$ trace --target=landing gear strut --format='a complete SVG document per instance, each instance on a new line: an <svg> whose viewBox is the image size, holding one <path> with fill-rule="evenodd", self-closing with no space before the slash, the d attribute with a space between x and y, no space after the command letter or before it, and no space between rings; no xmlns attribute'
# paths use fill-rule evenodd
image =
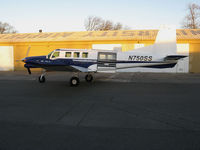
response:
<svg viewBox="0 0 200 150"><path fill-rule="evenodd" d="M90 74L88 74L85 76L85 80L88 82L92 82L93 78L94 77Z"/></svg>

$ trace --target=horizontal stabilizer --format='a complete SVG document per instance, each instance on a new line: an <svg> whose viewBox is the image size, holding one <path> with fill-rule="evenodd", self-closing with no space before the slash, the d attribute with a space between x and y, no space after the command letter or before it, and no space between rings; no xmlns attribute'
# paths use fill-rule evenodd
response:
<svg viewBox="0 0 200 150"><path fill-rule="evenodd" d="M170 55L168 56L167 56L163 59L166 60L178 60L189 56L181 55Z"/></svg>

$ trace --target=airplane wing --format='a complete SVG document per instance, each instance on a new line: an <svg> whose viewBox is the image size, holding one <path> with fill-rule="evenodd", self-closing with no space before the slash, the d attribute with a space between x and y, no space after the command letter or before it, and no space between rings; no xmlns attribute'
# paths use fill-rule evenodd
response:
<svg viewBox="0 0 200 150"><path fill-rule="evenodd" d="M84 72L84 68L83 70L82 67L74 66L44 66L46 67L41 67L43 68L47 71L61 71L76 72Z"/></svg>
<svg viewBox="0 0 200 150"><path fill-rule="evenodd" d="M71 65L71 67L78 71L83 72L88 72L88 68L81 67L79 66Z"/></svg>

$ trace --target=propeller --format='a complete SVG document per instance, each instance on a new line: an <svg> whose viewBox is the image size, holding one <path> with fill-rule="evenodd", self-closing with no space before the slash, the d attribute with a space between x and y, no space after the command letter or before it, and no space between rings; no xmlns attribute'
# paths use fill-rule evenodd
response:
<svg viewBox="0 0 200 150"><path fill-rule="evenodd" d="M18 61L22 62L21 61L25 63L26 63L26 57L28 57L31 47L30 44L29 46L26 53L25 58L19 60L15 60L16 62L20 62ZM31 74L31 69L29 68L27 68L28 73Z"/></svg>
<svg viewBox="0 0 200 150"><path fill-rule="evenodd" d="M31 47L30 44L26 53L26 57L28 57Z"/></svg>
<svg viewBox="0 0 200 150"><path fill-rule="evenodd" d="M28 57L31 47L30 44L29 46L26 53L25 58L22 58L24 59L20 59L14 60L17 62L23 61L24 63L24 61L26 57Z"/></svg>
<svg viewBox="0 0 200 150"><path fill-rule="evenodd" d="M30 44L26 53L26 57L24 58L28 57L31 47ZM27 68L27 70L30 76L31 72L30 68ZM22 59L23 62L25 59Z"/></svg>

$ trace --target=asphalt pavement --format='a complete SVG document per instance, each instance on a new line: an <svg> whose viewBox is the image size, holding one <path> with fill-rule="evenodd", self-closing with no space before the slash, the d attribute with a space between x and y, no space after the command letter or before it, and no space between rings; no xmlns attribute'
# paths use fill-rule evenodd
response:
<svg viewBox="0 0 200 150"><path fill-rule="evenodd" d="M200 74L181 74L135 73L96 74L95 79L91 84L84 81L84 74L81 75L81 84L77 87L70 87L69 80L72 74L68 73L51 73L46 76L47 83L38 83L37 78L40 73L34 73L30 76L25 72L0 72L0 150L78 150L82 149L91 150L163 150L200 150Z"/></svg>

